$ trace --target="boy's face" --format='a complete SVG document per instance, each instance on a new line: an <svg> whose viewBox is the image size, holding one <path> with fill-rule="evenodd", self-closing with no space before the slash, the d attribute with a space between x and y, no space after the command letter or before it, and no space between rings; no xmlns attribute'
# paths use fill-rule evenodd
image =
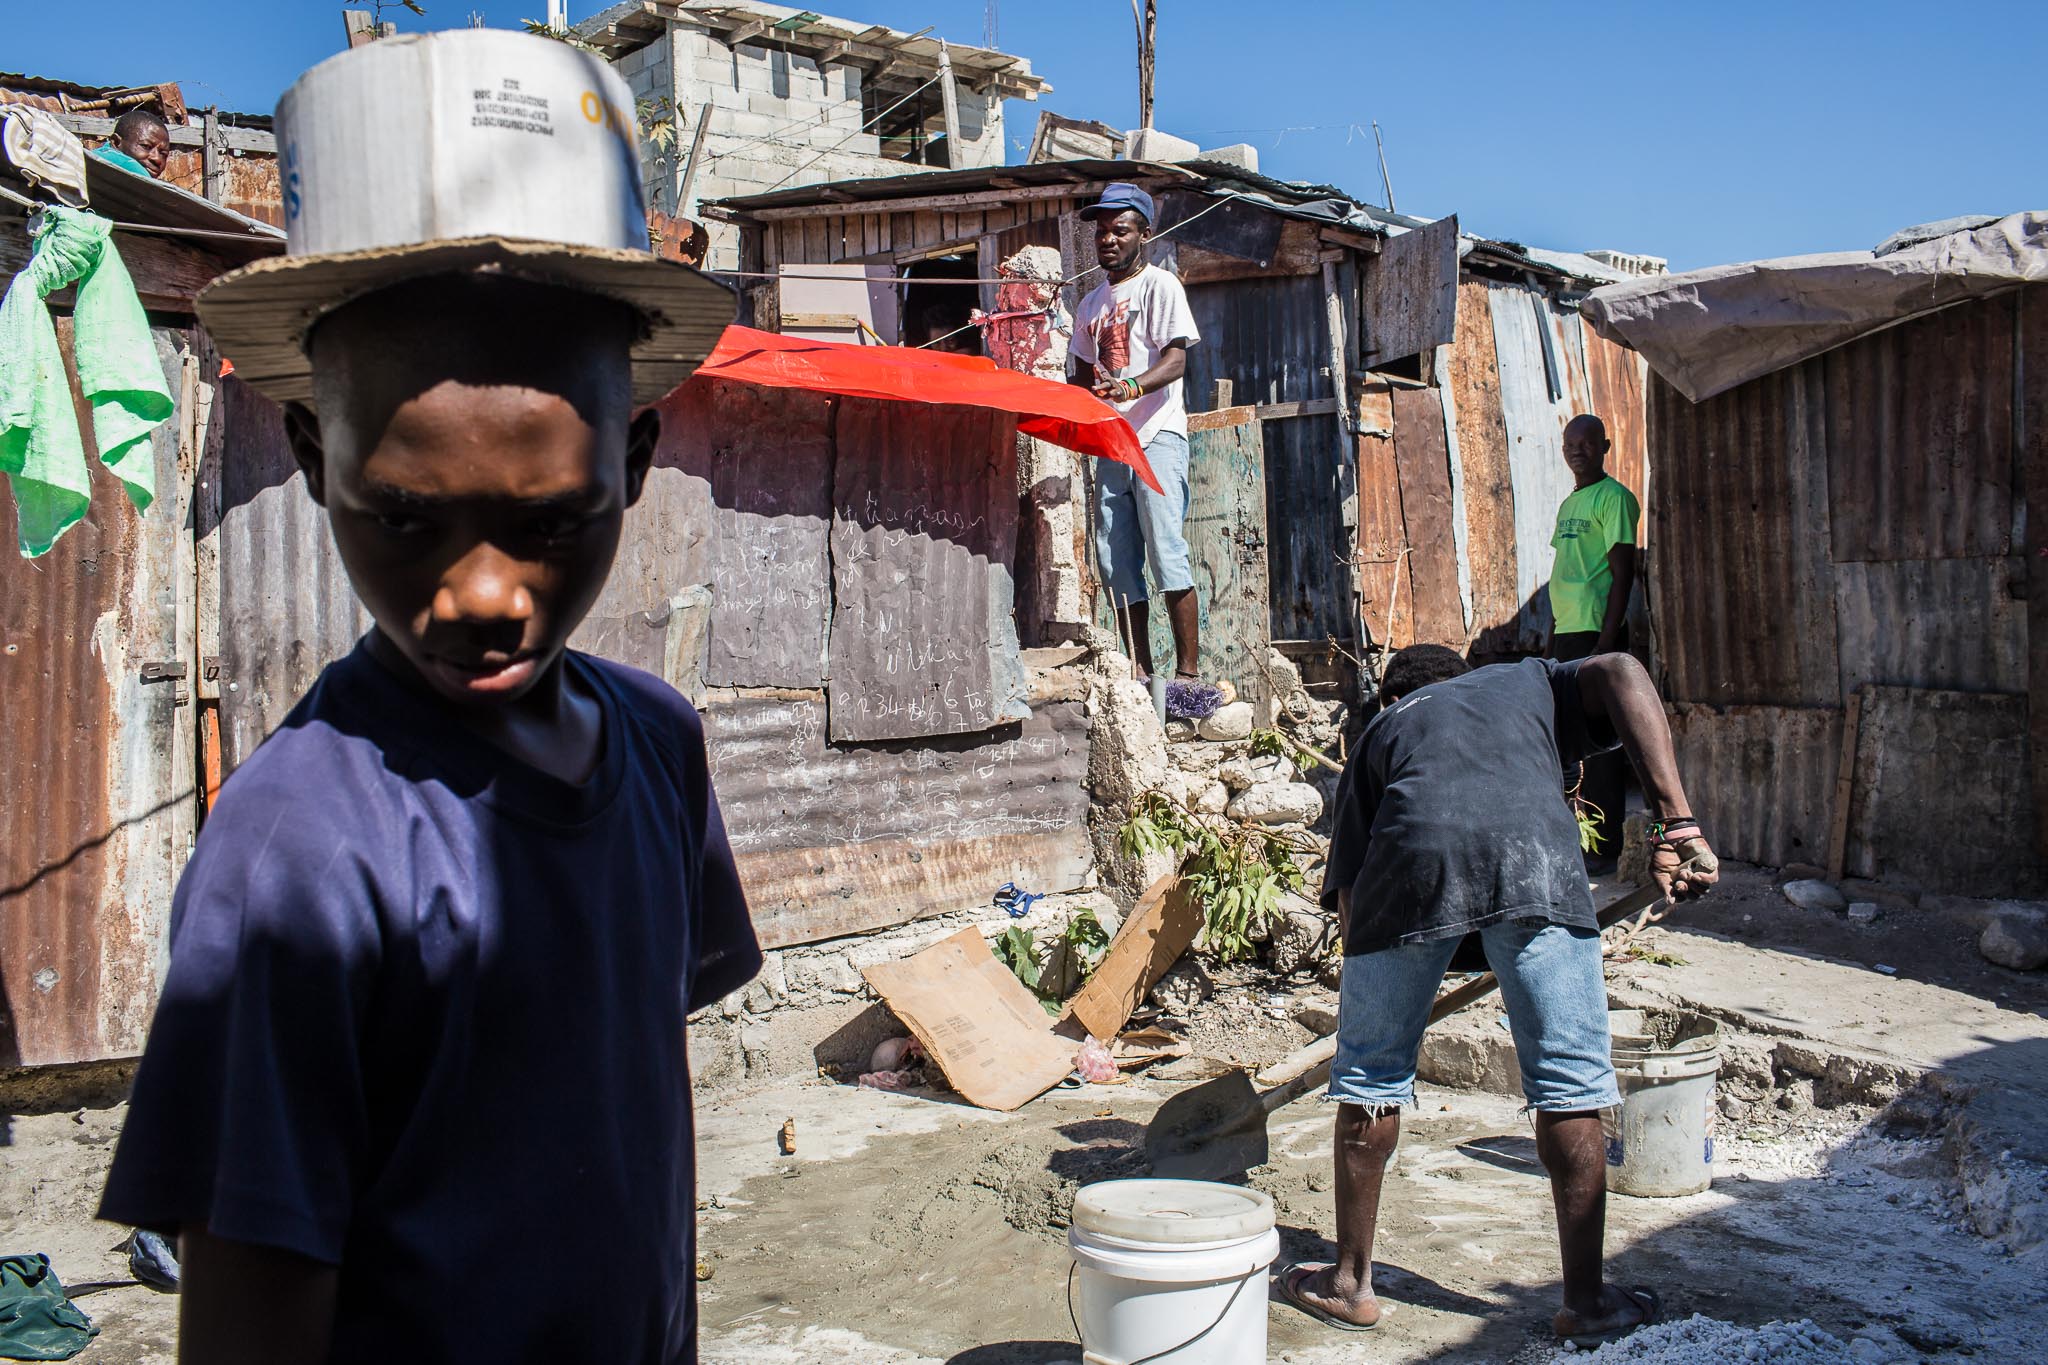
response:
<svg viewBox="0 0 2048 1365"><path fill-rule="evenodd" d="M521 698L550 671L602 588L618 545L624 510L639 496L659 429L653 412L630 422L629 319L619 306L513 281L455 277L418 282L351 304L322 323L311 340L318 418L296 408L290 424L294 447L315 498L327 509L350 581L386 639L437 693L463 705L498 705Z"/></svg>

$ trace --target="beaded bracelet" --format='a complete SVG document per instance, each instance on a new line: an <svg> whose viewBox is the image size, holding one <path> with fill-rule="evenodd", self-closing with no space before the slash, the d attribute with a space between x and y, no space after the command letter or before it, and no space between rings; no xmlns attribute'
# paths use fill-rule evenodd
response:
<svg viewBox="0 0 2048 1365"><path fill-rule="evenodd" d="M1697 821L1688 816L1651 822L1648 828L1648 842L1664 847L1674 847L1681 843L1703 838L1703 834ZM1675 830L1690 829L1694 833L1683 838L1673 838L1670 831Z"/></svg>

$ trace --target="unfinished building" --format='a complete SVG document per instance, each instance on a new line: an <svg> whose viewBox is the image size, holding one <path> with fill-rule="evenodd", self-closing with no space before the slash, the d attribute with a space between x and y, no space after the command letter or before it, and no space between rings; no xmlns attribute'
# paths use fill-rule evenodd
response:
<svg viewBox="0 0 2048 1365"><path fill-rule="evenodd" d="M626 0L575 26L574 37L612 60L640 102L643 123L669 126L662 136L643 140L643 160L651 208L691 219L699 202L845 179L863 179L928 169L996 166L1005 161L1003 99L1034 99L1051 88L1023 58L987 49L951 46L938 38L766 4L681 4ZM712 224L708 269L738 269L738 232Z"/></svg>

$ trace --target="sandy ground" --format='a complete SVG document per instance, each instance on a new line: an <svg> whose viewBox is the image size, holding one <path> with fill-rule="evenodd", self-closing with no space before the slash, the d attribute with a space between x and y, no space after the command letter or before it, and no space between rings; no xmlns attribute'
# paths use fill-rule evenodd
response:
<svg viewBox="0 0 2048 1365"><path fill-rule="evenodd" d="M887 1365L996 1365L1079 1360L1066 1307L1065 1223L1076 1183L1142 1173L1142 1125L1175 1086L1156 1080L1051 1093L1011 1116L975 1111L942 1094L883 1095L804 1076L699 1100L700 1239L713 1276L701 1286L705 1360L723 1365L856 1361ZM1816 1106L1811 1085L1722 1130L1713 1189L1685 1199L1612 1199L1608 1242L1615 1279L1658 1288L1672 1317L1696 1313L1747 1324L1808 1317L1849 1345L1854 1361L2033 1361L2048 1320L2048 1247L2019 1256L1975 1226L1950 1134L1880 1131L1873 1106ZM1659 959L1626 965L1619 984L1711 1009L1750 1038L1818 1039L1841 1054L1968 1072L1979 1089L1977 1126L2013 1132L2016 1149L2048 1141L2035 1117L2048 1087L2048 979L1990 969L1975 959L1964 928L1903 908L1868 926L1793 910L1755 870L1735 869L1723 894L1648 937ZM1516 1102L1499 1094L1425 1087L1390 1177L1381 1239L1381 1293L1399 1308L1369 1341L1337 1335L1276 1302L1269 1309L1272 1359L1306 1365L1355 1360L1550 1363L1546 1323L1556 1301L1556 1256L1547 1189ZM0 1155L0 1250L46 1251L68 1284L126 1280L120 1231L89 1219L123 1110L114 1108L12 1117ZM1275 1117L1272 1161L1249 1178L1278 1202L1285 1261L1326 1258L1334 1230L1327 1110L1307 1100ZM1195 1020L1203 1052L1267 1062L1308 1038L1285 1001L1316 993L1219 973L1223 992ZM104 1330L81 1361L172 1361L176 1299L128 1284L80 1300ZM787 1118L796 1121L796 1154L780 1155L775 1138Z"/></svg>

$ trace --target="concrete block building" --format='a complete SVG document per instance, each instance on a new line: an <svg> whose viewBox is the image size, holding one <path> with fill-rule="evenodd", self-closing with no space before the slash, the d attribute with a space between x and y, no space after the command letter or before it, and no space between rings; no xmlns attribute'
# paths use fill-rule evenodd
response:
<svg viewBox="0 0 2048 1365"><path fill-rule="evenodd" d="M1036 97L1051 86L1032 74L1028 60L992 50L949 45L925 32L913 34L769 4L627 1L575 25L574 35L612 60L640 101L643 119L674 117L674 138L643 144L651 207L694 220L699 203L793 187L927 170L998 166L1005 162L1003 100ZM711 223L710 269L738 268L738 233L731 225Z"/></svg>

